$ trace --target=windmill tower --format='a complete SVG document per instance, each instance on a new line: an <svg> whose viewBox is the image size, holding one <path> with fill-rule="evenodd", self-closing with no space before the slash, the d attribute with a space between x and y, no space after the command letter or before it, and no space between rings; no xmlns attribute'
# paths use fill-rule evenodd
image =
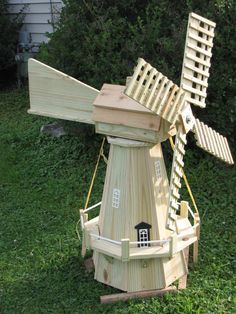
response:
<svg viewBox="0 0 236 314"><path fill-rule="evenodd" d="M93 88L39 62L32 59L29 61L30 113L94 124L96 132L108 136L110 148L106 175L99 216L89 220L87 213L95 207L81 210L81 225L83 232L83 252L87 249L92 249L95 268L95 279L124 291L130 292L164 288L186 275L188 270L184 252L192 244L197 243L199 235L199 219L196 215L193 226L188 218L188 211L192 212L187 202L180 200L181 179L183 174L185 147L187 140L187 132L192 131L195 135L198 146L231 165L233 161L227 141L224 137L194 117L190 105L205 107L206 92L214 33L215 23L191 12L189 18L180 87L175 84L143 59L139 59L133 75L125 86L104 84L100 92ZM170 183L167 177L162 151L161 143L175 134L175 144Z"/></svg>

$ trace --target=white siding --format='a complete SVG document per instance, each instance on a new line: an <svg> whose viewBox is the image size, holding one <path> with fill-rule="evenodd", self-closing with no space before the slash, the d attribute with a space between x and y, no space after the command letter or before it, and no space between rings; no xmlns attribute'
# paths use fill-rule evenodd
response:
<svg viewBox="0 0 236 314"><path fill-rule="evenodd" d="M50 0L52 1L46 0L9 0L8 3L9 4L8 9L9 14L13 17L19 12L23 12L24 16L23 25L21 30L30 32L32 40L32 43L36 44L49 41L45 34L46 32L53 33L52 21L56 22L60 15L61 7L62 9L63 4L62 0Z"/></svg>

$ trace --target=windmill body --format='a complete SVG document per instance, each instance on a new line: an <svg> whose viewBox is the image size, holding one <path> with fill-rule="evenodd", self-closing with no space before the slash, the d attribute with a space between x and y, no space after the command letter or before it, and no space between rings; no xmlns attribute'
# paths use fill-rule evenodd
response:
<svg viewBox="0 0 236 314"><path fill-rule="evenodd" d="M29 79L31 108L30 113L94 124L96 132L107 136L110 147L107 169L99 216L92 219L88 216L89 209L81 209L81 228L83 232L82 254L84 255L87 249L92 249L95 268L95 280L128 292L166 288L178 279L182 280L187 277L188 268L186 256L190 245L194 244L196 252L199 235L200 222L198 214L193 214L187 202L180 200L181 179L183 174L185 147L187 143L187 134L190 130L196 135L197 145L231 165L233 161L226 139L193 116L191 105L205 106L206 91L210 64L212 41L214 34L214 23L191 12L189 19L180 88L143 59L139 59L132 76L128 81L126 86L103 84L101 92L60 72L32 59L29 62ZM168 180L162 152L161 143L175 134L175 146L170 181ZM189 210L193 217L193 224L189 219Z"/></svg>

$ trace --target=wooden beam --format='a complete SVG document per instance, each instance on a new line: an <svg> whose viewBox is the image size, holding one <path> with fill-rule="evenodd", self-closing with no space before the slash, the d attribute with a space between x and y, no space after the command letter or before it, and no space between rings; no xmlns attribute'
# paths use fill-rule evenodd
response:
<svg viewBox="0 0 236 314"><path fill-rule="evenodd" d="M153 297L157 296L161 296L167 293L176 293L177 291L176 287L175 286L171 286L166 288L158 290L150 290L133 292L121 293L109 295L105 295L100 297L100 300L102 304L107 304L120 301L126 301L131 299L140 298Z"/></svg>
<svg viewBox="0 0 236 314"><path fill-rule="evenodd" d="M195 265L198 261L198 243L200 236L200 218L198 214L196 212L194 215L194 224L198 224L197 228L196 226L196 232L197 240L198 241L194 242L193 247L193 262Z"/></svg>

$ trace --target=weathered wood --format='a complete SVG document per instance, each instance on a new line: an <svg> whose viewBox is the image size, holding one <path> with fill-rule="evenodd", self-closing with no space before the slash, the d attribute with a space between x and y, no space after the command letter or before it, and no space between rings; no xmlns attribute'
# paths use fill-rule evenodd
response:
<svg viewBox="0 0 236 314"><path fill-rule="evenodd" d="M29 79L30 107L29 113L34 114L62 119L94 124L92 119L93 103L99 91L63 73L48 66L34 59L29 59L28 65Z"/></svg>
<svg viewBox="0 0 236 314"><path fill-rule="evenodd" d="M121 301L126 301L131 299L140 298L145 298L150 297L161 296L167 293L177 293L177 290L175 286L171 286L166 288L158 290L150 290L133 292L121 293L110 295L105 295L100 297L100 300L102 304L107 304L116 302Z"/></svg>

